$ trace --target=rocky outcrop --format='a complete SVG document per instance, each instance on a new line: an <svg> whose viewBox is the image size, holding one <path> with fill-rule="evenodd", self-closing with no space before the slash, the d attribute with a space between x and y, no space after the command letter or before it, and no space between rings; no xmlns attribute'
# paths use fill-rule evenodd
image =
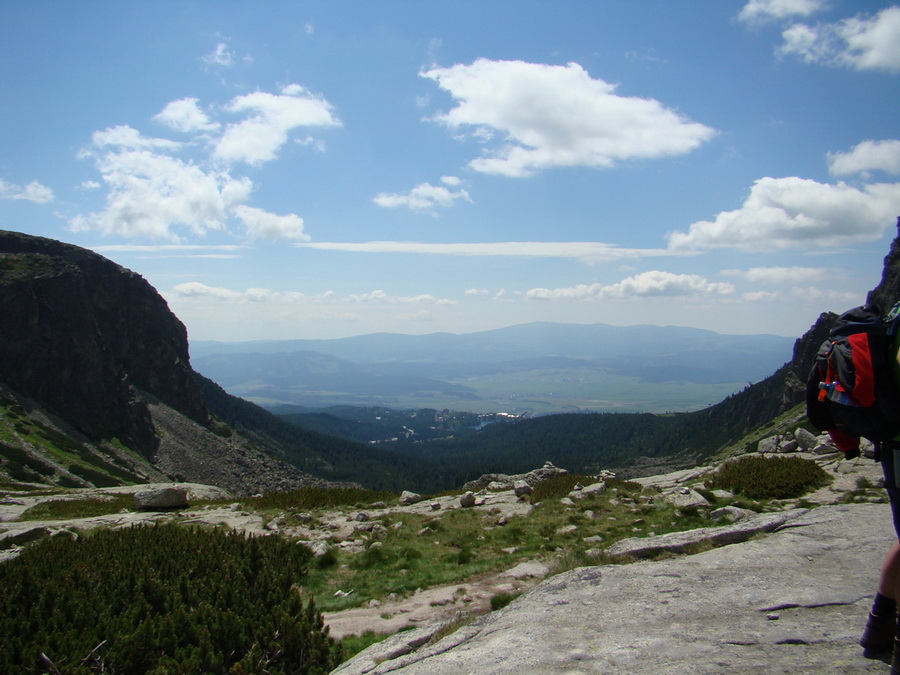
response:
<svg viewBox="0 0 900 675"><path fill-rule="evenodd" d="M542 467L523 474L510 475L504 474L485 474L474 480L468 482L463 486L464 490L478 491L483 489L500 490L513 489L517 483L523 483L532 487L547 479L568 473L567 470L554 466L552 462L546 461Z"/></svg>
<svg viewBox="0 0 900 675"><path fill-rule="evenodd" d="M189 504L187 492L186 488L168 487L155 487L143 489L134 493L134 505L137 510L163 510L187 508Z"/></svg>
<svg viewBox="0 0 900 675"><path fill-rule="evenodd" d="M209 416L189 363L187 335L184 325L171 313L162 297L140 276L91 251L49 239L0 230L0 362L0 382L43 405L83 433L94 439L114 437L149 458L156 451L157 441L150 413L140 393L144 391L200 424L206 424Z"/></svg>
<svg viewBox="0 0 900 675"><path fill-rule="evenodd" d="M400 633L348 661L334 672L342 675L455 675L459 673L691 673L695 674L769 672L792 673L885 672L884 662L866 659L857 643L877 582L879 564L894 535L887 504L860 504L822 507L790 520L772 534L690 556L637 563L578 568L548 579L501 610L490 613L428 645L423 634Z"/></svg>
<svg viewBox="0 0 900 675"><path fill-rule="evenodd" d="M0 230L0 400L17 410L17 420L6 426L12 440L0 448L0 475L16 464L28 464L32 480L68 486L109 485L122 481L163 480L193 481L222 486L238 495L330 485L264 453L244 435L211 423L206 396L189 361L187 331L153 287L142 277L93 252L53 240ZM41 448L25 439L29 432L55 439L80 457L78 466L61 464L58 457L41 456Z"/></svg>
<svg viewBox="0 0 900 675"><path fill-rule="evenodd" d="M877 306L886 312L900 300L900 216L898 216L897 223L898 237L893 240L890 250L884 261L882 276L881 280L877 287L868 294L866 302Z"/></svg>

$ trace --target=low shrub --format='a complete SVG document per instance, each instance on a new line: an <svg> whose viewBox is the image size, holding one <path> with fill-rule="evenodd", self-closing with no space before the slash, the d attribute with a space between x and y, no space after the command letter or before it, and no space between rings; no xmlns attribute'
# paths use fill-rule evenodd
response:
<svg viewBox="0 0 900 675"><path fill-rule="evenodd" d="M387 501L397 498L394 493L382 491L376 491L360 488L329 488L305 487L293 491L268 493L254 500L253 507L260 510L269 509L306 509L351 506L357 504L369 504L379 501Z"/></svg>
<svg viewBox="0 0 900 675"><path fill-rule="evenodd" d="M520 593L510 592L501 592L492 596L490 600L490 606L492 611L498 610L508 605L509 604L520 595Z"/></svg>
<svg viewBox="0 0 900 675"><path fill-rule="evenodd" d="M220 531L172 526L141 526L93 533L74 540L57 537L25 549L19 557L0 565L0 672L123 673L329 673L340 661L340 645L327 636L321 616L311 601L305 604L298 591L311 555L308 549L275 537L248 538Z"/></svg>
<svg viewBox="0 0 900 675"><path fill-rule="evenodd" d="M776 499L797 498L814 489L828 484L831 480L827 473L814 461L794 456L782 457L765 457L757 455L747 455L737 460L723 464L705 484L708 489L724 489L751 499Z"/></svg>
<svg viewBox="0 0 900 675"><path fill-rule="evenodd" d="M562 474L544 480L534 486L531 498L532 503L534 503L548 499L558 499L567 496L572 491L576 484L580 483L586 485L596 482L595 478L588 476L576 474Z"/></svg>

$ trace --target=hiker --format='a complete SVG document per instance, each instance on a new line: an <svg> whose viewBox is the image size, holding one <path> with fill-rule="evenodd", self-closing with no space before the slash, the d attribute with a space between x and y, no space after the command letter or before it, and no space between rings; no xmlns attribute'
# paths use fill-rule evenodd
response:
<svg viewBox="0 0 900 675"><path fill-rule="evenodd" d="M876 457L881 463L885 486L891 507L893 524L897 537L884 557L877 589L864 631L859 641L867 658L892 653L891 675L900 675L900 627L897 613L900 596L900 455L900 398L900 301L884 318L875 307L866 306L850 310L839 317L829 339L822 345L807 383L807 414L814 425L828 432L837 447L849 458L859 456L860 437L867 437L875 443Z"/></svg>
<svg viewBox="0 0 900 675"><path fill-rule="evenodd" d="M868 659L892 652L891 675L900 675L900 626L897 619L897 600L900 596L900 489L895 473L898 464L895 453L900 454L900 438L876 444L876 455L881 462L885 486L889 499L894 527L898 540L893 542L882 563L878 585L865 628L859 641ZM848 435L838 430L830 430L829 433L836 446L848 456L853 457L858 455L859 439ZM894 349L896 370L900 384L900 344ZM895 342L900 343L900 337Z"/></svg>

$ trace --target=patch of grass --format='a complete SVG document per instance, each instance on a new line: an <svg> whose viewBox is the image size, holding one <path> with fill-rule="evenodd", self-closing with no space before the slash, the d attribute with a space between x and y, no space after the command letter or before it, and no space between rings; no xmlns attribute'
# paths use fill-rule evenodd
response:
<svg viewBox="0 0 900 675"><path fill-rule="evenodd" d="M37 491L43 490L44 488L36 486L23 484L15 482L4 481L0 481L0 490L31 493Z"/></svg>
<svg viewBox="0 0 900 675"><path fill-rule="evenodd" d="M861 476L857 478L856 487L861 490L873 488L875 487L871 480L865 476Z"/></svg>
<svg viewBox="0 0 900 675"><path fill-rule="evenodd" d="M124 468L64 434L35 420L6 410L5 417L11 422L18 438L49 455L61 464L66 465L67 470L99 487L106 487L123 484L142 483L146 481L128 469ZM35 473L45 477L52 477L58 472L52 465L38 457L33 456L9 442L0 441L0 458L5 458L9 465L4 467L13 478L20 480L48 482L44 479L35 479ZM4 434L12 441L12 434Z"/></svg>
<svg viewBox="0 0 900 675"><path fill-rule="evenodd" d="M385 634L380 634L368 630L359 635L348 635L341 639L341 645L344 661L348 660L365 649L384 640L389 636Z"/></svg>
<svg viewBox="0 0 900 675"><path fill-rule="evenodd" d="M322 611L336 611L362 605L372 599L381 599L393 593L400 597L412 594L416 589L447 584L461 584L478 575L510 568L525 560L552 560L554 573L574 567L615 562L595 553L596 549L608 547L621 538L697 528L711 524L704 509L688 509L685 515L662 499L651 505L639 503L640 484L622 481L619 486L576 501L575 507L567 507L555 499L545 499L526 516L514 516L503 526L497 525L498 516L478 509L456 509L442 512L440 516L395 512L377 518L385 526L382 534L358 533L354 538L380 541L380 548L368 546L363 552L354 554L336 546L333 550L334 561L323 567L311 566L307 584ZM585 482L586 477L575 476L544 494L567 494L577 481ZM335 597L336 590L353 593L344 597ZM560 528L574 526L576 530L559 532Z"/></svg>
<svg viewBox="0 0 900 675"><path fill-rule="evenodd" d="M134 501L133 495L114 495L107 499L96 498L78 499L59 499L46 501L31 507L23 512L20 519L28 521L39 520L58 520L93 517L117 513L125 509L133 509Z"/></svg>

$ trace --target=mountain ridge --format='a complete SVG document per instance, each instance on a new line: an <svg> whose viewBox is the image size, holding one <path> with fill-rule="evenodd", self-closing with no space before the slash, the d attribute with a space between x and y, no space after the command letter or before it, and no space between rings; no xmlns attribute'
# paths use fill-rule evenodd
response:
<svg viewBox="0 0 900 675"><path fill-rule="evenodd" d="M614 353L642 350L648 339L647 334L653 334L653 345L660 343L659 336L680 337L679 344L708 344L697 339L703 337L714 340L719 344L735 343L748 345L761 339L775 345L789 344L794 338L761 333L745 335L720 333L706 329L678 326L660 326L649 324L622 326L604 323L583 324L548 322L529 322L495 329L465 333L438 332L419 335L379 332L340 338L237 341L233 342L200 340L191 342L191 352L194 359L213 354L264 353L311 351L341 358L353 357L366 364L394 358L410 360L410 351L425 350L436 353L450 346L458 351L448 351L451 358L461 350L475 348L481 354L507 360L510 352L521 355L558 356L562 354L572 356L573 347L562 348L574 342L589 342L576 348L595 354L598 340L621 335L620 341L606 344L606 349ZM448 352L441 352L441 358L448 358Z"/></svg>
<svg viewBox="0 0 900 675"><path fill-rule="evenodd" d="M296 427L249 402L227 394L221 386L199 375L191 366L186 330L147 280L90 251L57 241L0 230L0 335L0 479L70 487L144 481L168 477L220 485L242 492L290 489L297 486L361 479L388 489L420 485L432 490L446 489L480 469L511 473L505 463L533 461L526 451L542 455L529 469L547 459L562 467L574 461L573 450L600 466L612 458L631 466L648 456L651 463L686 466L699 457L707 457L802 402L806 375L814 355L837 315L826 313L794 344L791 359L767 377L700 411L673 415L570 415L512 422L506 438L494 424L480 438L500 445L502 452L488 455L468 437L464 451L445 442L400 454ZM867 297L886 309L900 298L900 239L895 239L885 260L881 282ZM628 445L627 452L614 446L617 438Z"/></svg>
<svg viewBox="0 0 900 675"><path fill-rule="evenodd" d="M229 343L196 342L191 346L194 367L223 386L230 392L263 405L293 404L310 408L346 405L465 410L482 413L499 412L544 414L579 411L659 412L698 409L772 373L789 359L792 340L772 335L724 335L700 328L537 322L466 334L436 333L421 336L381 333L329 340L300 340ZM660 383L684 384L681 389L658 387Z"/></svg>

